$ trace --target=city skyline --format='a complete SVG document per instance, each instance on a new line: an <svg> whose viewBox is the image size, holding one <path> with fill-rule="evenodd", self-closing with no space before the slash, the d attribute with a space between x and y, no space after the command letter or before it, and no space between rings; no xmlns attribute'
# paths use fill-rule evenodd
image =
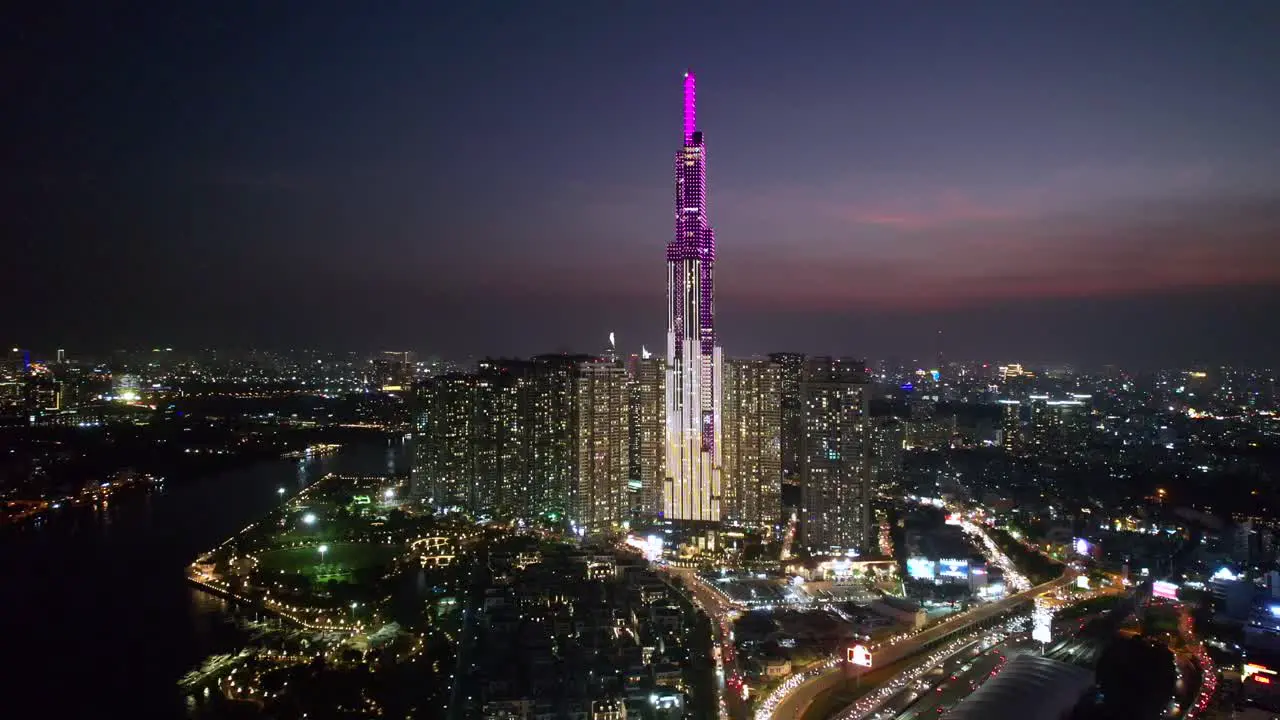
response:
<svg viewBox="0 0 1280 720"><path fill-rule="evenodd" d="M443 720L801 720L1230 718L1280 713L1280 341L1270 331L1280 307L1279 0L1189 4L1150 2L797 3L377 3L228 1L217 4L30 6L12 24L0 218L8 271L0 285L0 522L8 714L15 717L432 718Z"/></svg>
<svg viewBox="0 0 1280 720"><path fill-rule="evenodd" d="M23 268L5 285L4 302L33 308L11 322L12 342L34 346L89 345L416 347L449 356L518 355L596 347L613 330L625 348L661 345L661 296L648 260L667 234L664 113L680 68L693 65L715 80L707 106L717 128L717 225L736 245L721 269L719 324L734 357L782 350L933 357L939 329L947 356L1152 365L1164 362L1275 362L1280 348L1255 330L1280 308L1276 158L1270 136L1280 62L1264 29L1278 9L1266 2L1175 9L1093 2L1048 10L995 2L922 14L907 9L814 3L779 18L751 7L732 14L665 4L600 12L510 10L497 21L471 8L385 10L352 20L349 9L320 2L298 23L280 9L180 9L114 24L108 8L52 18L13 46L20 63L37 71L20 82L8 130L25 141L10 155L4 232ZM739 52L772 47L780 29L807 39L787 53ZM698 44L676 48L663 41L676 15Z"/></svg>

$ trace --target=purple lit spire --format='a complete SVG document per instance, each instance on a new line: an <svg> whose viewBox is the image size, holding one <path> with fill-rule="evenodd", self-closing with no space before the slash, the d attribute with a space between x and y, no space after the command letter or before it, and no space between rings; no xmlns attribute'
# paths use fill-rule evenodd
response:
<svg viewBox="0 0 1280 720"><path fill-rule="evenodd" d="M715 235L707 216L706 140L696 121L696 80L692 71L685 72L683 80L683 144L674 157L675 194L674 235L666 247L668 299L668 338L666 402L667 422L667 484L664 490L664 518L679 521L720 521L720 498L722 367L714 320L714 269L716 257Z"/></svg>
<svg viewBox="0 0 1280 720"><path fill-rule="evenodd" d="M684 96L683 124L684 130L684 141L686 145L691 144L693 135L696 130L695 85L695 77L692 71L685 71L684 78L683 92Z"/></svg>

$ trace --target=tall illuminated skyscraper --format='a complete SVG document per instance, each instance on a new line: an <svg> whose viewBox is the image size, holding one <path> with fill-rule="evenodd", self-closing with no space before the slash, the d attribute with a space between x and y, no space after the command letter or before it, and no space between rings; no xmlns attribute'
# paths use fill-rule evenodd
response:
<svg viewBox="0 0 1280 720"><path fill-rule="evenodd" d="M683 86L683 146L675 156L675 236L667 246L668 330L666 399L666 474L663 496L663 514L666 519L683 522L718 523L721 519L720 499L721 465L721 350L716 341L714 325L714 287L715 237L707 216L706 189L706 150L702 132L697 129L695 107L695 76L686 71Z"/></svg>

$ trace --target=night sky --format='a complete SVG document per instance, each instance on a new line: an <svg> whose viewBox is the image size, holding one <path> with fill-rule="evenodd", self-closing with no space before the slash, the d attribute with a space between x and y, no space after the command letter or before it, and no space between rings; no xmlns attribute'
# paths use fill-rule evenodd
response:
<svg viewBox="0 0 1280 720"><path fill-rule="evenodd" d="M709 211L718 239L717 309L721 341L730 356L787 350L871 356L933 357L1151 365L1227 361L1259 365L1280 357L1280 2L1027 2L410 2L35 3L0 31L3 78L0 232L4 245L0 342L102 349L135 345L412 349L452 356L599 349L613 330L626 351L665 347L664 248L673 227L672 157L681 141L680 77L687 66L699 75L699 124L708 139Z"/></svg>

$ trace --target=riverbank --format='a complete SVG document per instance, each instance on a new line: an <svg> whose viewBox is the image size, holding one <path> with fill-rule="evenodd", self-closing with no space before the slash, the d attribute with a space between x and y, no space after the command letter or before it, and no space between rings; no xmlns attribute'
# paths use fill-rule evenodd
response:
<svg viewBox="0 0 1280 720"><path fill-rule="evenodd" d="M174 446L165 437L156 437L153 442L143 442L146 436L134 439L132 455L113 452L93 460L80 460L83 467L74 474L75 480L50 481L46 486L11 491L0 500L0 535L9 528L46 521L61 511L71 507L132 498L143 492L151 492L164 483L189 482L285 457L297 463L313 462L339 453L343 447L381 446L403 440L401 434L362 428L326 428L303 433L294 433L271 442L247 445L240 439L224 438L213 446ZM57 442L75 453L74 430L55 427L54 432L71 433ZM96 438L83 437L84 452L90 453ZM137 478L148 478L148 483L137 483Z"/></svg>
<svg viewBox="0 0 1280 720"><path fill-rule="evenodd" d="M336 454L305 462L271 459L166 484L165 490L132 496L126 501L62 511L43 522L12 528L0 541L0 608L1 661L10 670L0 676L0 689L8 690L6 708L15 717L185 717L186 709L175 685L178 679L209 655L237 651L245 638L231 620L237 611L233 604L188 584L187 568L191 560L279 505L281 486L294 494L329 472L370 475L408 471L412 444L397 441L347 446Z"/></svg>

